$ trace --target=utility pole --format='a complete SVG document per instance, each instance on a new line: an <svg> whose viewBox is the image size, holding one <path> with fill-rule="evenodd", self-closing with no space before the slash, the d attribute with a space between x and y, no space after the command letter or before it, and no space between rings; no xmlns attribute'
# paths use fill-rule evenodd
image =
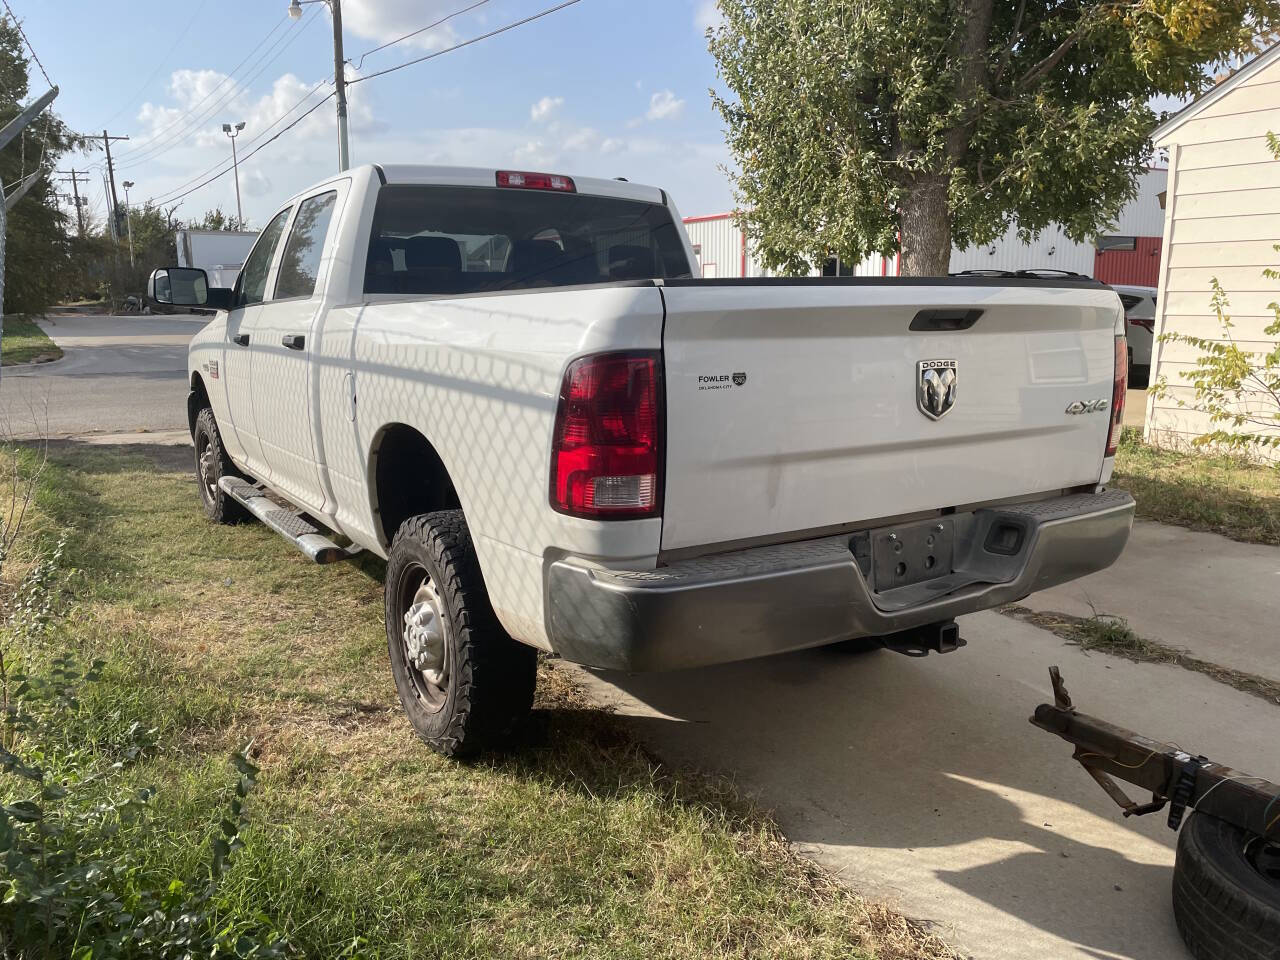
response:
<svg viewBox="0 0 1280 960"><path fill-rule="evenodd" d="M129 136L109 136L108 131L104 128L103 135L104 148L106 156L107 170L111 199L111 220L118 236L119 231L118 214L118 202L115 185L113 164L110 149L110 141L129 140Z"/></svg>
<svg viewBox="0 0 1280 960"><path fill-rule="evenodd" d="M345 171L349 168L348 115L346 95L345 66L343 50L341 0L330 0L333 24L334 42L335 82L337 119L339 138L339 172Z"/></svg>
<svg viewBox="0 0 1280 960"><path fill-rule="evenodd" d="M343 50L341 0L291 0L288 9L288 16L296 21L303 16L302 4L325 2L330 8L332 16L334 37L334 75L339 143L339 173L349 168L348 118Z"/></svg>
<svg viewBox="0 0 1280 960"><path fill-rule="evenodd" d="M77 171L73 168L68 171L56 171L57 173L68 175L61 178L64 183L69 179L72 184L73 190L73 199L77 215L78 231L78 235L83 239L85 232L85 227L82 207L78 187Z"/></svg>

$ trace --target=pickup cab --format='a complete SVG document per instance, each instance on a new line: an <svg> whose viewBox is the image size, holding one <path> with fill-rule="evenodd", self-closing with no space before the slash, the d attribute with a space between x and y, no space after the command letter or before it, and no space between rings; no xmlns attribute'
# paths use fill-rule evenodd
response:
<svg viewBox="0 0 1280 960"><path fill-rule="evenodd" d="M1093 281L1072 279L692 278L693 253L671 198L661 189L621 181L502 170L373 165L348 170L289 199L264 227L232 290L211 288L201 270L158 269L149 288L153 299L219 311L191 342L189 416L202 504L216 522L259 517L320 562L366 550L386 559L385 612L390 664L405 711L421 738L448 756L473 752L508 730L532 704L538 650L596 667L630 672L692 667L863 638L911 653L956 647L955 618L1108 567L1127 543L1135 504L1125 492L1108 489L1125 393L1124 317L1116 293Z"/></svg>

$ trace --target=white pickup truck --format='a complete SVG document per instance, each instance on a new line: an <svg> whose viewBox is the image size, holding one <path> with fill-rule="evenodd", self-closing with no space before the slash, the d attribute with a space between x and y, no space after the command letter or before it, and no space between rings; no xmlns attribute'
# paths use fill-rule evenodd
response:
<svg viewBox="0 0 1280 960"><path fill-rule="evenodd" d="M955 618L1109 566L1128 539L1135 505L1125 492L1108 489L1125 391L1124 317L1116 293L1090 280L692 279L693 252L667 193L629 182L507 171L392 165L355 168L290 198L264 228L233 290L211 288L200 270L159 269L149 289L156 300L220 310L190 344L190 418L201 495L210 518L226 523L257 515L321 562L368 550L387 559L385 603L390 662L404 708L421 738L446 755L474 751L510 727L532 703L538 649L596 667L633 671L691 667L868 637L908 653L956 647Z"/></svg>

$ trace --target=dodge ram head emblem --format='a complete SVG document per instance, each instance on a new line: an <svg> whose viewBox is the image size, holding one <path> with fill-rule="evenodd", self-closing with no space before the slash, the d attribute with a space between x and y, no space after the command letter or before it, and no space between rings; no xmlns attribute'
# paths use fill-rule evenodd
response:
<svg viewBox="0 0 1280 960"><path fill-rule="evenodd" d="M922 360L917 363L917 406L921 413L933 420L937 420L949 412L954 405L956 397L957 361L953 359L940 359L936 360Z"/></svg>

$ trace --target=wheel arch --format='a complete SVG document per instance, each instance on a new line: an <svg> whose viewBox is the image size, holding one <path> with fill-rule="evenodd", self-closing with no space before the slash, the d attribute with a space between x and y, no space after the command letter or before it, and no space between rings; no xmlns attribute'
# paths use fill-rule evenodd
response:
<svg viewBox="0 0 1280 960"><path fill-rule="evenodd" d="M193 372L190 377L190 390L187 401L187 409L190 434L194 437L196 420L201 410L212 406L210 398L202 377L198 372Z"/></svg>
<svg viewBox="0 0 1280 960"><path fill-rule="evenodd" d="M402 421L382 425L372 441L368 458L368 487L375 534L384 548L388 548L400 525L409 517L437 510L460 509L462 505L450 472L436 448L420 430Z"/></svg>

